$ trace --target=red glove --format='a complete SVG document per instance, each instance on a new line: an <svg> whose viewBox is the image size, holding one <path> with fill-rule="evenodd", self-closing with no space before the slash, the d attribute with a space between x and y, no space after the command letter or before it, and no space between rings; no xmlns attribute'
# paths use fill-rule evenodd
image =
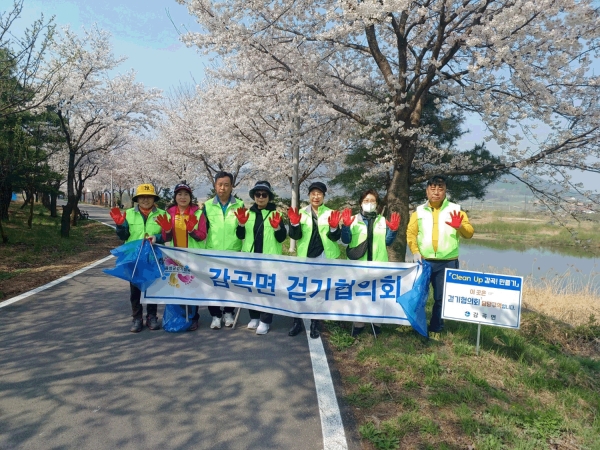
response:
<svg viewBox="0 0 600 450"><path fill-rule="evenodd" d="M391 231L397 231L399 227L401 218L399 214L393 211L390 218L390 222L386 220L386 224Z"/></svg>
<svg viewBox="0 0 600 450"><path fill-rule="evenodd" d="M330 216L328 220L329 226L332 228L338 228L342 215L339 211L335 210L333 211L332 211Z"/></svg>
<svg viewBox="0 0 600 450"><path fill-rule="evenodd" d="M291 225L296 225L300 224L301 216L298 211L298 208L294 208L290 207L288 210L288 217L290 221Z"/></svg>
<svg viewBox="0 0 600 450"><path fill-rule="evenodd" d="M269 219L271 225L274 229L278 229L282 219L282 216L277 212L275 212Z"/></svg>
<svg viewBox="0 0 600 450"><path fill-rule="evenodd" d="M342 212L341 217L344 226L349 226L351 225L353 221L352 212L350 208L347 208Z"/></svg>
<svg viewBox="0 0 600 450"><path fill-rule="evenodd" d="M239 225L243 226L244 225L245 225L249 218L249 213L245 207L239 207L234 213L238 221Z"/></svg>
<svg viewBox="0 0 600 450"><path fill-rule="evenodd" d="M456 229L459 229L461 225L463 219L459 211L450 212L451 222L444 222L447 224L452 227Z"/></svg>
<svg viewBox="0 0 600 450"><path fill-rule="evenodd" d="M172 227L172 224L166 214L164 214L156 217L155 222L160 226L163 231L167 232L171 231Z"/></svg>
<svg viewBox="0 0 600 450"><path fill-rule="evenodd" d="M189 219L185 221L186 227L188 233L192 232L198 223L198 220L195 215L190 215Z"/></svg>
<svg viewBox="0 0 600 450"><path fill-rule="evenodd" d="M117 225L121 225L125 222L126 218L126 212L123 212L123 214L121 214L121 210L117 207L115 207L110 210L110 215L113 220L116 224Z"/></svg>

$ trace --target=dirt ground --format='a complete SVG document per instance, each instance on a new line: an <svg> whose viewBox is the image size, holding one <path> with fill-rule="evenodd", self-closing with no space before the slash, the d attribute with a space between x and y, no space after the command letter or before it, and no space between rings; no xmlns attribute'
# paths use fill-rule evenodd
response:
<svg viewBox="0 0 600 450"><path fill-rule="evenodd" d="M16 269L7 267L0 264L0 270L13 273L11 278L0 281L0 291L4 294L0 301L3 301L53 281L110 255L110 250L121 245L121 241L116 237L99 240L88 244L88 250L66 257L58 264L54 263L35 267L29 267L25 269Z"/></svg>

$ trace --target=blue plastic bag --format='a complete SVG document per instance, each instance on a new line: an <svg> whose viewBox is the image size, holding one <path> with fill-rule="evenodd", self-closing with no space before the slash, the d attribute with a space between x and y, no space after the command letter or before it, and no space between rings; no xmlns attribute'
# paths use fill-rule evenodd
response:
<svg viewBox="0 0 600 450"><path fill-rule="evenodd" d="M143 292L153 284L157 279L161 278L164 267L162 253L158 247L153 247L146 239L129 242L110 251L116 258L115 267L111 269L103 269L104 273L129 281Z"/></svg>
<svg viewBox="0 0 600 450"><path fill-rule="evenodd" d="M429 294L429 286L431 274L431 265L426 261L422 261L421 272L417 278L411 290L400 296L397 301L402 307L412 327L421 335L428 337L427 323L426 318L425 308Z"/></svg>
<svg viewBox="0 0 600 450"><path fill-rule="evenodd" d="M164 331L171 332L178 332L187 331L191 326L193 317L196 314L197 306L188 305L187 321L186 318L186 306L182 305L166 304L163 315L162 326Z"/></svg>

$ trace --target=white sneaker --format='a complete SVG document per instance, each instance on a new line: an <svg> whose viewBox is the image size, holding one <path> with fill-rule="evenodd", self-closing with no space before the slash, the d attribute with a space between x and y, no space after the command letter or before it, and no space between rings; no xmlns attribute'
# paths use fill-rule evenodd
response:
<svg viewBox="0 0 600 450"><path fill-rule="evenodd" d="M224 313L223 320L224 318L224 326L227 327L232 327L234 323L234 318L232 313Z"/></svg>
<svg viewBox="0 0 600 450"><path fill-rule="evenodd" d="M256 330L256 334L261 335L267 334L269 330L270 326L270 325L261 321L257 329Z"/></svg>
<svg viewBox="0 0 600 450"><path fill-rule="evenodd" d="M247 328L250 329L257 329L259 325L259 319L251 319L249 323Z"/></svg>
<svg viewBox="0 0 600 450"><path fill-rule="evenodd" d="M222 319L218 317L214 316L212 319L212 321L210 327L212 329L220 329L221 327L221 323Z"/></svg>

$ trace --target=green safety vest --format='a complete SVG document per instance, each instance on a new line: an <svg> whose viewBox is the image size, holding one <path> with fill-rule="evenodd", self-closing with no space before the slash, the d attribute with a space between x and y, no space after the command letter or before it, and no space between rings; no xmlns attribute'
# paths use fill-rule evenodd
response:
<svg viewBox="0 0 600 450"><path fill-rule="evenodd" d="M459 252L459 238L458 231L444 222L451 221L450 213L454 211L460 211L460 205L452 203L445 198L439 210L438 221L438 235L437 252L433 247L433 216L432 209L427 202L416 209L418 224L417 244L421 255L424 259L435 259L444 260L457 259Z"/></svg>
<svg viewBox="0 0 600 450"><path fill-rule="evenodd" d="M330 229L328 221L333 210L323 205L318 207L317 218L318 232L321 238L324 249L325 257L329 259L335 259L339 257L340 251L338 244L330 240L327 235ZM300 224L302 231L302 238L297 241L297 256L302 257L306 257L308 252L308 248L312 234L313 223L312 214L312 208L310 204L306 209L300 210L301 219Z"/></svg>
<svg viewBox="0 0 600 450"><path fill-rule="evenodd" d="M388 261L388 255L385 241L387 229L385 218L379 215L374 219L375 221L373 228L373 261L386 262ZM357 215L350 227L351 231L352 237L349 247L354 248L364 242L367 238L367 226ZM358 260L367 261L368 251Z"/></svg>
<svg viewBox="0 0 600 450"><path fill-rule="evenodd" d="M263 254L274 255L282 255L282 244L277 241L274 234L276 230L271 225L269 219L269 214L277 212L264 209L260 210L264 219L263 224L264 228L263 237ZM245 225L246 233L242 248L242 252L254 252L254 225L256 221L256 215L255 211L250 210L249 218ZM283 222L279 225L283 227Z"/></svg>
<svg viewBox="0 0 600 450"><path fill-rule="evenodd" d="M145 224L144 223L144 219L142 213L136 208L131 208L126 210L126 218L129 228L130 235L126 242L143 239L148 234L149 236L161 234L162 229L154 220L160 215L167 214L170 221L170 216L163 210L155 207L155 209L149 214Z"/></svg>
<svg viewBox="0 0 600 450"><path fill-rule="evenodd" d="M243 200L235 199L235 202L229 204L224 215L217 196L204 203L207 219L210 225L208 230L205 247L207 249L223 250L240 251L242 247L242 241L236 237L237 221L234 212L239 208L244 206Z"/></svg>

